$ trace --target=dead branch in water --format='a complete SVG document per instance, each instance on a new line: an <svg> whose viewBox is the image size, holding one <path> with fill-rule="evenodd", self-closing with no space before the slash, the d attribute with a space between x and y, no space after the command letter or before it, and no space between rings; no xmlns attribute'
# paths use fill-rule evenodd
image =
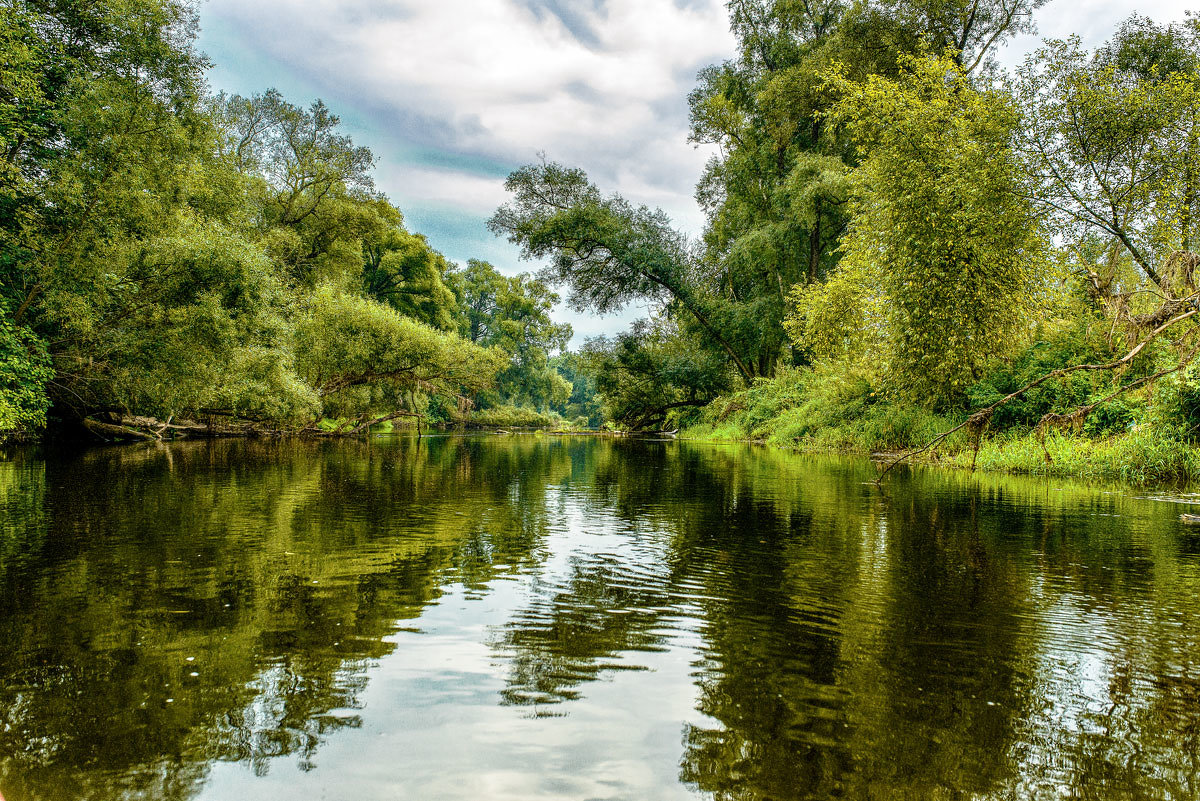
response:
<svg viewBox="0 0 1200 801"><path fill-rule="evenodd" d="M877 485L895 466L930 450L957 432L966 428L971 437L973 449L971 471L975 469L982 438L996 410L1048 381L1081 371L1114 371L1130 364L1149 344L1170 328L1200 313L1200 295L1197 291L1193 277L1200 260L1196 254L1179 252L1168 261L1179 288L1189 290L1190 294L1183 298L1168 297L1157 312L1136 317L1125 314L1125 318L1136 330L1154 325L1153 330L1119 359L1104 364L1080 364L1053 370L970 415L964 422L947 431L940 433L919 449L902 454L889 463L874 480ZM1048 462L1052 461L1045 443L1046 432L1051 428L1081 428L1086 417L1096 408L1133 389L1184 369L1195 360L1200 351L1199 343L1181 357L1177 365L1137 379L1121 386L1105 397L1065 414L1050 413L1043 416L1034 430ZM1196 330L1192 329L1184 333L1184 339Z"/></svg>

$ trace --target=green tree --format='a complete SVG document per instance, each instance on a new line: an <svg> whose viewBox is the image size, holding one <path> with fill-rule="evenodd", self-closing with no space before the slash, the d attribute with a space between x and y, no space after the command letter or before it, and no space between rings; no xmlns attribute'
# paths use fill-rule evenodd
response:
<svg viewBox="0 0 1200 801"><path fill-rule="evenodd" d="M1024 115L1017 142L1035 182L1034 202L1051 218L1099 294L1136 288L1116 280L1120 262L1127 260L1160 291L1172 296L1186 292L1168 264L1176 252L1195 250L1200 219L1200 51L1200 23L1193 17L1186 25L1161 27L1137 15L1128 20L1111 43L1090 56L1077 39L1050 41L1025 60L1012 87Z"/></svg>
<svg viewBox="0 0 1200 801"><path fill-rule="evenodd" d="M758 375L769 375L789 344L782 325L788 292L794 285L820 282L836 266L847 221L848 173L860 157L844 130L826 120L834 98L823 77L836 63L845 64L848 78L863 80L872 75L897 77L903 58L930 49L945 50L969 72L987 63L997 45L1014 34L1031 31L1031 12L1045 0L889 0L885 2L849 3L838 0L738 0L729 3L731 27L738 42L738 57L701 71L698 86L689 97L693 141L718 147L698 184L696 195L708 217L704 240L714 306L712 317L724 331L735 331Z"/></svg>
<svg viewBox="0 0 1200 801"><path fill-rule="evenodd" d="M495 390L482 399L486 405L531 405L543 411L566 405L572 390L570 383L549 364L552 353L565 350L572 335L571 325L556 323L550 314L560 298L545 282L524 273L506 277L489 263L471 259L465 268L453 270L448 277L449 283L460 300L462 311L460 332L464 338L479 345L498 348L508 355L509 361L497 377Z"/></svg>
<svg viewBox="0 0 1200 801"><path fill-rule="evenodd" d="M44 425L49 401L44 387L54 376L46 346L27 328L14 324L9 318L6 309L0 304L0 442L7 434L39 428Z"/></svg>
<svg viewBox="0 0 1200 801"><path fill-rule="evenodd" d="M728 387L728 368L718 354L697 348L668 318L636 321L629 331L612 338L594 338L586 342L580 357L595 378L598 393L602 399L606 418L626 428L637 431L663 428L676 411L705 406Z"/></svg>
<svg viewBox="0 0 1200 801"><path fill-rule="evenodd" d="M555 408L564 418L574 421L585 417L587 428L598 428L603 424L605 418L595 376L588 366L582 354L575 352L566 352L551 358L550 365L557 372L571 385L571 394L565 403Z"/></svg>
<svg viewBox="0 0 1200 801"><path fill-rule="evenodd" d="M988 360L1012 347L1032 309L1043 273L1046 244L1032 207L1025 199L1024 177L1010 143L1019 117L1004 93L972 87L964 70L949 57L929 57L908 60L908 69L897 81L876 76L858 83L836 75L832 81L842 97L832 114L859 146L863 160L853 173L852 220L839 270L826 285L796 292L797 308L790 325L800 341L821 355L875 358L898 393L935 406L958 401Z"/></svg>
<svg viewBox="0 0 1200 801"><path fill-rule="evenodd" d="M337 117L320 100L302 109L272 90L250 98L207 95L204 81L207 61L195 51L196 9L180 0L124 0L109 4L27 1L3 3L0 63L0 306L12 312L3 319L5 406L1 428L38 426L45 420L48 397L52 416L92 427L155 415L160 420L135 424L160 435L173 422L197 430L196 419L239 418L288 429L328 413L356 419L416 406L412 393L454 395L488 386L500 366L495 355L442 330L455 326L454 297L442 279L448 265L422 238L405 230L400 212L374 191L370 171L375 158L341 131ZM325 343L314 337L322 330L342 341ZM346 316L336 325L322 310Z"/></svg>
<svg viewBox="0 0 1200 801"><path fill-rule="evenodd" d="M712 320L702 283L705 268L696 249L684 235L672 228L664 211L634 206L618 195L603 196L581 170L568 168L553 162L525 166L511 174L504 185L514 198L497 210L488 227L521 247L524 258L551 257L551 264L542 274L549 280L570 286L569 303L575 308L605 314L638 299L674 304L703 330L710 341L720 346L747 381L755 372L739 353L739 349Z"/></svg>
<svg viewBox="0 0 1200 801"><path fill-rule="evenodd" d="M298 373L321 399L321 412L336 417L358 416L364 422L377 410L387 419L392 411L405 409L406 396L414 391L440 395L474 394L491 385L503 361L503 353L495 349L486 349L457 336L433 329L371 299L353 296L330 285L321 285L305 305L296 325L296 360Z"/></svg>
<svg viewBox="0 0 1200 801"><path fill-rule="evenodd" d="M444 330L454 330L459 312L457 298L445 281L452 266L442 255L431 247L424 236L409 232L405 229L401 212L381 197L368 203L377 215L377 223L362 238L363 262L363 287L367 294L386 303L404 315Z"/></svg>
<svg viewBox="0 0 1200 801"><path fill-rule="evenodd" d="M221 131L220 150L222 158L239 173L253 178L263 212L260 223L266 244L274 259L285 267L289 279L311 287L321 280L344 280L362 270L361 238L378 224L370 171L376 159L368 148L356 145L338 129L340 120L318 99L307 110L285 101L276 89L250 97L219 95L212 104Z"/></svg>

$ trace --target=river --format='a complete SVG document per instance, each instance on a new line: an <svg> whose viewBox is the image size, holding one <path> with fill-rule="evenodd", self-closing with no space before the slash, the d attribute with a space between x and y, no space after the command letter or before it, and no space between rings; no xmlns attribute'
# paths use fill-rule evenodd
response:
<svg viewBox="0 0 1200 801"><path fill-rule="evenodd" d="M1200 531L1178 522L1191 495L927 469L898 470L878 489L866 460L804 456L750 446L535 436L480 436L333 442L205 442L102 448L73 453L12 450L0 458L0 792L7 801L394 799L638 799L1192 799L1200 797Z"/></svg>

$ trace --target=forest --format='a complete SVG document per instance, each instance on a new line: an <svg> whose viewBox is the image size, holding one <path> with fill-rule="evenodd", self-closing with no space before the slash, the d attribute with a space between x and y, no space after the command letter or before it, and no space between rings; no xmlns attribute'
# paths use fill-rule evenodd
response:
<svg viewBox="0 0 1200 801"><path fill-rule="evenodd" d="M727 6L738 54L701 72L688 99L692 141L714 152L695 189L708 223L698 238L676 228L665 213L605 191L579 169L547 159L514 170L489 227L539 268L512 276L481 260L455 265L438 253L373 184L374 153L342 132L336 113L319 101L300 107L269 88L249 98L211 92L194 7L177 0L17 0L0 6L0 431L12 438L78 432L105 439L224 434L352 434L395 423L661 431L708 439L748 439L813 450L910 452L984 468L1156 478L1199 476L1200 386L1196 244L1200 209L1200 18L1167 25L1134 15L1095 51L1075 39L1045 41L1012 70L998 58L1046 0L731 0ZM636 302L654 311L629 329L567 349L573 332L550 315L562 291L573 309L605 315Z"/></svg>

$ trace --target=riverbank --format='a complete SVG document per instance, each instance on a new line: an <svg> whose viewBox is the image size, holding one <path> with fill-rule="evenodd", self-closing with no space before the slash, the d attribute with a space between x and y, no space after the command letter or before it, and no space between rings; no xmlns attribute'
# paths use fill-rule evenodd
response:
<svg viewBox="0 0 1200 801"><path fill-rule="evenodd" d="M776 380L721 398L704 408L695 419L684 424L678 436L683 440L723 442L748 441L802 452L851 454L902 453L922 448L941 433L953 429L966 419L966 414L936 414L922 408L885 400L852 381L816 383ZM1146 421L1132 424L1126 431L1099 429L1098 433L1050 431L1046 433L1044 449L1030 425L1018 425L985 435L977 455L966 430L956 432L919 457L920 461L970 469L973 459L976 470L1019 474L1111 479L1136 483L1183 483L1200 480L1200 451L1174 424Z"/></svg>

